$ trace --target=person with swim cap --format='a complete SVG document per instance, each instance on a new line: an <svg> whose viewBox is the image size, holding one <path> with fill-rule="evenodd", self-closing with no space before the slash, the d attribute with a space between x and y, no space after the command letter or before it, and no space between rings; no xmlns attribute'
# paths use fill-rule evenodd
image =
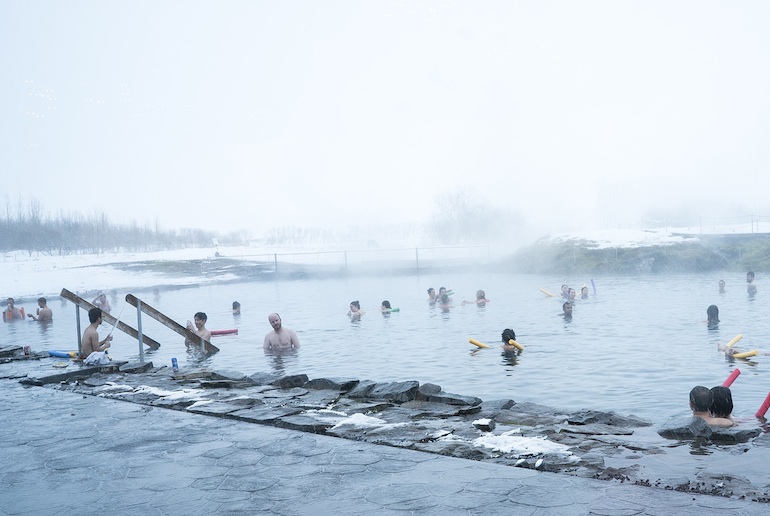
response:
<svg viewBox="0 0 770 516"><path fill-rule="evenodd" d="M295 332L288 328L283 327L280 316L276 313L271 313L268 318L273 330L264 337L263 348L266 351L284 351L296 349L300 348L300 342Z"/></svg>

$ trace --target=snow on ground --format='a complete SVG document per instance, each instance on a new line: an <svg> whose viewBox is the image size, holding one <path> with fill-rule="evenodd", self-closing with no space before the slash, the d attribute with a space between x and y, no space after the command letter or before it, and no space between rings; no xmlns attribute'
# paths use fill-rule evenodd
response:
<svg viewBox="0 0 770 516"><path fill-rule="evenodd" d="M626 229L590 230L552 236L547 239L550 243L559 243L572 241L589 243L593 247L598 249L613 248L631 248L670 245L692 240L701 236L753 234L770 233L770 223L747 224L710 226L673 227L653 229Z"/></svg>
<svg viewBox="0 0 770 516"><path fill-rule="evenodd" d="M227 278L221 275L213 277L203 274L183 276L178 275L170 276L152 272L137 273L114 268L110 264L152 261L214 260L217 252L224 257L263 262L272 260L273 255L292 255L293 263L316 263L320 254L345 249L345 244L315 244L303 246L286 246L278 247L254 246L194 248L167 251L90 254L77 254L62 256L53 256L17 251L0 254L0 275L3 279L4 292L0 292L0 299L7 297L16 297L28 300L43 296L52 297L58 295L62 288L85 295L125 287L148 288L158 285L180 285L220 281ZM685 237L674 234L692 235L770 233L770 223L757 223L752 225L675 228L640 230L592 230L552 236L546 240L555 243L571 241L591 242L597 248L626 248L659 245L670 245L684 241Z"/></svg>

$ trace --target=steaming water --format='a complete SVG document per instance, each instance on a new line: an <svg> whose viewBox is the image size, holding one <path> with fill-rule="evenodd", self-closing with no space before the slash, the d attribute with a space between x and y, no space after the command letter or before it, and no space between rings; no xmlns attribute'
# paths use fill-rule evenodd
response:
<svg viewBox="0 0 770 516"><path fill-rule="evenodd" d="M752 416L770 390L769 356L729 363L716 348L741 332L745 336L736 348L768 350L770 285L765 289L760 282L755 300L747 297L743 276L726 276L728 292L717 294L718 276L691 275L596 278L597 295L577 302L571 323L561 318L561 301L541 294L540 287L558 295L563 278L523 275L459 274L442 275L361 277L258 282L161 291L159 298L148 292L133 293L184 325L198 310L208 313L208 329L239 328L239 335L212 338L221 352L203 361L187 355L181 337L146 316L142 317L143 332L163 344L158 351L144 353L155 365L170 365L172 357L178 357L181 367L202 367L253 372L305 373L310 377L346 377L384 381L415 380L440 384L446 392L480 397L485 400L504 398L534 402L565 409L592 408L639 415L657 422L689 413L687 395L694 385L719 386L736 366L743 372L732 386L736 416ZM49 326L27 322L2 325L2 340L18 344L31 344L34 349L77 349L76 309L70 302L53 303L55 321ZM281 315L285 326L297 330L302 346L298 353L280 357L266 355L261 348L264 336L270 329L266 316L274 310ZM447 313L427 305L427 287L453 289L455 306ZM136 341L117 330L110 355L119 359L139 359ZM516 360L504 357L499 347L503 328L513 328L525 350ZM124 291L113 305L113 316L125 305L122 320L136 328L136 310L123 300ZM711 304L719 305L722 322L718 330L706 329L706 307ZM461 304L463 298L472 300L477 289L484 289L491 301L485 308ZM350 300L360 300L365 314L359 322L351 322L346 315ZM387 299L401 311L385 317L378 312L381 300ZM242 302L242 315L234 318L229 308L234 300ZM566 281L578 290L591 278L573 278ZM467 341L472 337L494 348L478 349ZM111 327L105 323L99 331L104 336ZM86 312L82 312L82 329L88 324Z"/></svg>

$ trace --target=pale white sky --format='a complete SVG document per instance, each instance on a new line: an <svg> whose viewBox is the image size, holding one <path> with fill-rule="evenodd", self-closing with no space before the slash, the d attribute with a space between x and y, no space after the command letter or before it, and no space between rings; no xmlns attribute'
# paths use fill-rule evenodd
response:
<svg viewBox="0 0 770 516"><path fill-rule="evenodd" d="M6 0L0 3L0 201L37 198L49 214L72 210L87 214L106 211L113 222L158 220L163 228L194 227L227 232L246 228L256 236L275 226L332 227L380 222L425 222L433 214L436 197L461 190L492 206L516 211L546 232L639 223L641 216L691 214L704 217L751 214L770 216L770 115L770 3L763 1L403 1L43 1Z"/></svg>

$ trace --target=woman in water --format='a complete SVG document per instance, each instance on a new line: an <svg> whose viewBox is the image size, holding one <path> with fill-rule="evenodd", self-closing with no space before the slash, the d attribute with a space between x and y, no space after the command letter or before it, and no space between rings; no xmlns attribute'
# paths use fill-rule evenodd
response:
<svg viewBox="0 0 770 516"><path fill-rule="evenodd" d="M355 300L350 303L349 308L349 312L346 314L353 320L357 320L366 313L360 309L360 304L358 300Z"/></svg>
<svg viewBox="0 0 770 516"><path fill-rule="evenodd" d="M718 327L720 321L719 318L719 308L715 305L710 305L707 309L707 316L708 318L707 323L710 328L714 328Z"/></svg>

